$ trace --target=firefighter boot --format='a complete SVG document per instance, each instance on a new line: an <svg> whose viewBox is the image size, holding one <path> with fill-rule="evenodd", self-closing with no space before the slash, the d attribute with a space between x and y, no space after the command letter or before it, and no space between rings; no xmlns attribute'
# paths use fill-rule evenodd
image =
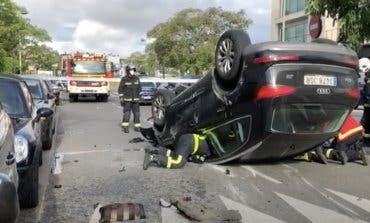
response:
<svg viewBox="0 0 370 223"><path fill-rule="evenodd" d="M145 153L154 154L160 154L160 149L158 148L152 147L149 147L145 148Z"/></svg>
<svg viewBox="0 0 370 223"><path fill-rule="evenodd" d="M361 160L362 160L364 166L367 166L368 165L368 161L366 155L366 153L364 149L365 148L361 148L360 152L359 150Z"/></svg>
<svg viewBox="0 0 370 223"><path fill-rule="evenodd" d="M342 165L343 165L347 164L348 160L348 158L345 152L343 151L339 151L338 154L339 161L340 161Z"/></svg>
<svg viewBox="0 0 370 223"><path fill-rule="evenodd" d="M153 164L157 164L155 165L160 166L159 160L160 162L160 156L156 154L145 153L145 155L143 165L143 170L147 170L150 165Z"/></svg>
<svg viewBox="0 0 370 223"><path fill-rule="evenodd" d="M318 160L320 162L323 164L327 164L328 163L327 159L323 153L323 151L322 147L318 147L315 152Z"/></svg>

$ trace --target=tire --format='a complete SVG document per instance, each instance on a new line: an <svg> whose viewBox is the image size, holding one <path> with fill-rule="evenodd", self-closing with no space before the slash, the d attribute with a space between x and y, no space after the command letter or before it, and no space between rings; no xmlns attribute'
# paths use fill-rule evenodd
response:
<svg viewBox="0 0 370 223"><path fill-rule="evenodd" d="M215 74L220 83L225 85L227 88L231 85L236 85L240 73L242 68L242 55L243 49L247 46L251 44L251 42L248 34L242 30L229 30L222 34L218 41L216 48L215 55Z"/></svg>
<svg viewBox="0 0 370 223"><path fill-rule="evenodd" d="M108 102L108 95L105 95L101 96L102 103L103 102Z"/></svg>
<svg viewBox="0 0 370 223"><path fill-rule="evenodd" d="M52 141L53 136L51 135L48 140L42 143L42 149L45 150L50 150L52 146L52 143L53 139Z"/></svg>
<svg viewBox="0 0 370 223"><path fill-rule="evenodd" d="M70 96L69 99L70 104L71 103L79 101L78 100L78 96Z"/></svg>
<svg viewBox="0 0 370 223"><path fill-rule="evenodd" d="M18 190L19 199L20 207L23 208L33 208L37 206L39 202L39 192L38 188L39 176L39 161L37 158L37 162L33 162L31 169L27 170L24 174L25 175L21 176L19 185Z"/></svg>
<svg viewBox="0 0 370 223"><path fill-rule="evenodd" d="M152 115L154 123L154 125L162 129L165 123L165 118L166 108L171 102L175 95L173 92L167 89L158 89L157 93L156 93L152 102Z"/></svg>

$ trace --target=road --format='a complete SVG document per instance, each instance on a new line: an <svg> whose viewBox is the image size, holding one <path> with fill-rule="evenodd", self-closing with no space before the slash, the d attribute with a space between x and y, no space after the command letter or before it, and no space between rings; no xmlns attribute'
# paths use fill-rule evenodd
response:
<svg viewBox="0 0 370 223"><path fill-rule="evenodd" d="M70 223L89 222L93 216L95 204L99 203L103 205L114 203L136 202L144 205L147 219L138 222L190 222L172 209L161 208L158 203L160 198L168 199L174 197L191 196L192 200L208 207L239 210L243 218L243 222L301 222L370 222L370 167L365 167L357 163L350 163L345 166L334 163L323 165L317 163L299 162L272 163L248 165L232 165L190 164L179 170L152 168L146 171L142 171L143 149L149 144L145 143L129 144L129 140L140 135L131 130L130 134L125 134L120 130L121 112L117 96L113 96L108 103L97 103L87 100L76 103L70 103L64 100L58 111L58 122L53 149L43 154L44 163L40 170L40 182L41 200L38 208L22 211L18 223L38 222L53 223L66 222ZM150 113L150 106L141 106L143 126L151 125L146 121ZM361 111L354 111L357 118L361 117ZM61 165L54 165L56 155ZM226 170L230 170L230 174L226 174Z"/></svg>

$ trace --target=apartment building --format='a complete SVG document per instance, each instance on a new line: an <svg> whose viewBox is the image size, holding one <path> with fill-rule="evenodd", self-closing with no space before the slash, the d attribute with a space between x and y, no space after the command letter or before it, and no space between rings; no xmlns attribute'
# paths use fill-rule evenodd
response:
<svg viewBox="0 0 370 223"><path fill-rule="evenodd" d="M330 39L336 41L339 35L339 31L337 23L333 24L333 19L322 16L321 18L319 17L313 18L309 15L305 13L304 9L308 1L306 0L271 0L271 40L275 41L300 42L305 42L309 41L313 38L310 34L310 28L313 32L315 37ZM316 34L320 34L316 36Z"/></svg>

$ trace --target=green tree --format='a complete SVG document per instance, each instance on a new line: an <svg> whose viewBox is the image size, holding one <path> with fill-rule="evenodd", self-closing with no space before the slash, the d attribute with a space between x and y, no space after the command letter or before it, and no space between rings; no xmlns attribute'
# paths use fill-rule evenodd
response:
<svg viewBox="0 0 370 223"><path fill-rule="evenodd" d="M224 11L222 8L209 8L205 10L195 9L185 9L177 13L171 18L165 22L157 25L148 32L147 37L156 39L153 43L149 44L149 48L153 49L159 68L174 68L178 70L182 73L188 73L199 74L213 66L214 49L219 36L225 31L232 28L241 29L246 29L252 22L246 15L245 11L241 10L237 12Z"/></svg>
<svg viewBox="0 0 370 223"><path fill-rule="evenodd" d="M46 31L31 24L27 19L22 16L27 13L26 9L17 5L11 0L0 0L0 72L14 72L17 66L18 53L28 46L37 45L39 42L50 41L50 37ZM26 64L22 67L23 71L26 65Z"/></svg>
<svg viewBox="0 0 370 223"><path fill-rule="evenodd" d="M335 19L335 22L338 22L339 28L340 28L339 41L347 45L353 49L357 51L363 42L370 39L370 0L353 0L349 1L345 0L309 0L306 8L306 12L313 15L324 15L329 16Z"/></svg>

